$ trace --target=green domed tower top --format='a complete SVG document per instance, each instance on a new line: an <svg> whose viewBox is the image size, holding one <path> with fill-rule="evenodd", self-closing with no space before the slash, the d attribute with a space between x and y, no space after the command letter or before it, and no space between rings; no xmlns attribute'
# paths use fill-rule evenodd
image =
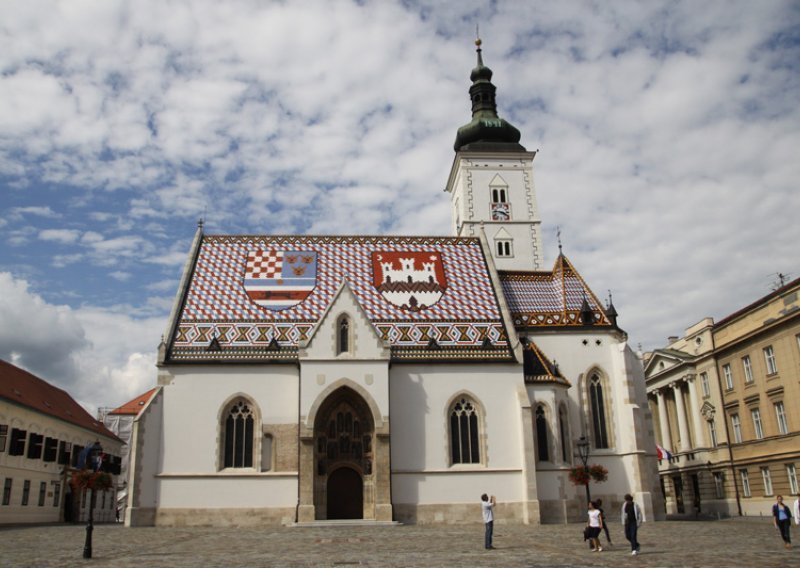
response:
<svg viewBox="0 0 800 568"><path fill-rule="evenodd" d="M471 72L472 85L469 91L472 103L472 120L467 124L459 128L457 134L454 146L455 151L467 150L510 152L527 151L520 143L520 131L504 119L498 117L495 96L496 88L491 82L492 73L491 69L485 66L482 59L481 41L478 37L475 42L477 55L477 65Z"/></svg>

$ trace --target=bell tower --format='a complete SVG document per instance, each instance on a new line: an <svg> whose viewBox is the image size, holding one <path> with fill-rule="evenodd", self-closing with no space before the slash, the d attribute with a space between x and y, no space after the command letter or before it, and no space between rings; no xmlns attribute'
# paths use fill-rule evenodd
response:
<svg viewBox="0 0 800 568"><path fill-rule="evenodd" d="M483 64L481 42L479 38L475 42L477 49L477 65L470 74L472 84L469 90L472 106L472 121L458 129L454 146L456 153L446 187L451 196L454 234L458 236L478 236L482 225L490 245L494 262L498 270L540 270L542 266L542 253L539 215L533 180L533 162L536 152L529 152L519 143L520 131L497 114L496 87L491 83L492 71Z"/></svg>

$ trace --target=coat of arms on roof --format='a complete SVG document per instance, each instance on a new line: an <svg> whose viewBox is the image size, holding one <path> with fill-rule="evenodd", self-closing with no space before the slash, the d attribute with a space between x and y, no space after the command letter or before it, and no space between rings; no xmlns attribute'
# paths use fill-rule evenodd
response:
<svg viewBox="0 0 800 568"><path fill-rule="evenodd" d="M412 311L419 311L432 306L440 300L447 288L444 267L439 253L416 251L393 252L375 251L372 255L373 281L376 288L387 301L396 306Z"/></svg>
<svg viewBox="0 0 800 568"><path fill-rule="evenodd" d="M285 310L298 304L307 298L315 288L317 279L317 253L312 251L286 250L253 250L248 252L243 283L244 288L251 300L260 306L273 311Z"/></svg>

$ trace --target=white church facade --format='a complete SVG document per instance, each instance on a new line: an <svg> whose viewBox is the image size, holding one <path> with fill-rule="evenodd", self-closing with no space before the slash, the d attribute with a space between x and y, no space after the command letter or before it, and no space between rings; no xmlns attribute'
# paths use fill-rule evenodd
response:
<svg viewBox="0 0 800 568"><path fill-rule="evenodd" d="M472 71L472 121L459 130L447 189L452 199L454 237L250 235L208 235L198 228L158 357L158 389L135 420L131 449L127 525L287 524L336 519L433 523L480 522L478 499L483 492L497 495L497 522L548 523L585 519L584 488L569 482L569 468L579 464L576 442L584 435L590 442L590 461L608 468L608 481L590 487L610 511L631 492L650 520L664 515L642 367L617 325L613 305L605 308L562 253L550 269L544 269L533 173L534 155L519 144L520 132L497 115L491 71L483 65L479 46L477 67Z"/></svg>

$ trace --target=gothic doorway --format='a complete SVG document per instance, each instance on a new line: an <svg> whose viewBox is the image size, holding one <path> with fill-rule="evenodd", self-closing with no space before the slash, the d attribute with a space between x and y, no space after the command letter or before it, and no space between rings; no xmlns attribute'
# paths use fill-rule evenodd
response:
<svg viewBox="0 0 800 568"><path fill-rule="evenodd" d="M374 518L375 497L374 493L373 456L374 424L369 407L362 397L349 387L341 387L330 395L322 405L315 421L314 436L314 457L315 465L314 488L314 501L316 519L335 519Z"/></svg>
<svg viewBox="0 0 800 568"><path fill-rule="evenodd" d="M349 467L341 467L328 476L327 491L327 519L363 519L363 484L360 474Z"/></svg>

